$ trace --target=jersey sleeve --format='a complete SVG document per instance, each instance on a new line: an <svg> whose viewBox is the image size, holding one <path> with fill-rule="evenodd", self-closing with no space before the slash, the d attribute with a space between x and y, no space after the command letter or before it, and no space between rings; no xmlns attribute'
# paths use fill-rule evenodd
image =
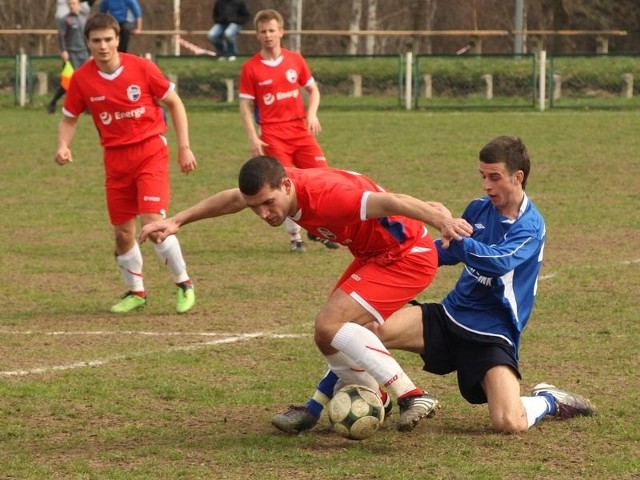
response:
<svg viewBox="0 0 640 480"><path fill-rule="evenodd" d="M162 99L170 92L173 87L173 85L165 76L156 64L149 60L144 60L149 63L146 70L147 74L147 78L151 94L158 99Z"/></svg>
<svg viewBox="0 0 640 480"><path fill-rule="evenodd" d="M544 242L544 235L539 233L533 226L528 226L523 222L516 222L499 243L492 245L487 245L472 238L464 238L460 241L451 242L448 253L468 266L477 270L482 274L488 276L501 276L510 271L540 252L541 246Z"/></svg>
<svg viewBox="0 0 640 480"><path fill-rule="evenodd" d="M87 106L81 91L82 80L78 79L80 74L76 71L71 78L70 84L64 99L64 102L62 111L65 116L74 118L80 116L87 108Z"/></svg>
<svg viewBox="0 0 640 480"><path fill-rule="evenodd" d="M252 100L256 98L255 89L251 69L249 64L245 64L241 69L239 85L239 94L240 98L248 99Z"/></svg>
<svg viewBox="0 0 640 480"><path fill-rule="evenodd" d="M309 85L313 84L314 80L310 69L306 61L302 55L297 54L298 67L299 71L298 76L298 82L300 86L305 87Z"/></svg>

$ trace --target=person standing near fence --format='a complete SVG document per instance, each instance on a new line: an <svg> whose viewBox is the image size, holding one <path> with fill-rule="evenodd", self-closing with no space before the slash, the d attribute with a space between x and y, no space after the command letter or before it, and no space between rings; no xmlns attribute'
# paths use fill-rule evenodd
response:
<svg viewBox="0 0 640 480"><path fill-rule="evenodd" d="M284 19L277 10L267 9L258 12L254 18L254 25L261 50L244 63L241 69L239 91L241 119L247 133L252 156L269 155L279 160L285 167L314 168L328 166L324 153L315 137L322 131L317 115L320 99L319 89L303 56L281 47L281 40L284 34ZM285 221L285 226L290 238L290 252L299 253L306 251L300 227L288 216ZM322 242L327 248L337 249L340 245L330 239L309 234L309 240ZM306 113L301 91L302 87L309 93ZM257 121L259 131L255 130Z"/></svg>
<svg viewBox="0 0 640 480"><path fill-rule="evenodd" d="M120 28L120 39L118 47L118 51L127 53L130 36L139 34L142 30L142 10L137 0L102 0L99 9L99 13L109 13L118 21Z"/></svg>
<svg viewBox="0 0 640 480"><path fill-rule="evenodd" d="M60 56L64 65L66 62L70 62L73 69L77 69L88 60L89 55L84 35L84 28L87 17L90 11L90 7L87 3L81 4L80 0L65 0L69 11L60 22L58 31L60 50ZM58 100L67 92L62 84L58 87L53 97L46 107L48 112L52 114L55 112Z"/></svg>
<svg viewBox="0 0 640 480"><path fill-rule="evenodd" d="M56 7L55 16L56 28L59 29L66 16L70 11L69 6L67 0L57 0ZM92 7L96 0L80 0L80 11L82 15L88 16L90 12Z"/></svg>
<svg viewBox="0 0 640 480"><path fill-rule="evenodd" d="M105 183L107 207L115 238L115 259L127 289L121 300L110 309L114 313L125 313L144 307L147 301L142 272L143 258L136 237L136 221L138 216L142 225L162 219L168 210L170 193L169 172L169 152L164 134L167 128L165 116L158 100L169 108L178 144L178 162L183 174L196 170L197 164L189 145L188 119L184 106L175 89L156 65L149 60L117 51L119 28L117 20L108 14L97 14L88 19L85 29L85 35L93 58L74 73L65 100L62 119L58 128L58 146L55 158L57 164L64 165L72 161L71 145L80 115L87 110L91 114L104 150L103 158L106 177ZM169 269L177 288L175 308L177 313L187 313L195 304L194 291L177 237L171 236L153 246L162 263Z"/></svg>
<svg viewBox="0 0 640 480"><path fill-rule="evenodd" d="M218 60L224 60L235 61L237 53L237 36L242 26L250 19L251 15L246 5L245 0L218 0L214 2L213 11L213 25L207 34L208 39L217 50L220 56Z"/></svg>

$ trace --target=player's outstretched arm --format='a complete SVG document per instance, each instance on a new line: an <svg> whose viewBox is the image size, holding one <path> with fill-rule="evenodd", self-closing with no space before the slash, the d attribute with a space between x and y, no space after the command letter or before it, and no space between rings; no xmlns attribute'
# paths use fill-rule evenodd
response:
<svg viewBox="0 0 640 480"><path fill-rule="evenodd" d="M453 218L449 210L442 204L438 202L423 201L408 195L385 192L375 192L369 194L367 199L366 214L367 218L379 218L394 215L401 215L419 220L438 229L441 233L443 247L447 248L451 240L460 240L471 235L473 231L472 226L465 220L461 218Z"/></svg>
<svg viewBox="0 0 640 480"><path fill-rule="evenodd" d="M140 234L140 243L143 243L149 236L155 243L161 243L169 236L177 233L181 226L200 220L235 213L247 207L246 203L239 189L235 188L220 192L190 207L165 220L150 223L143 227Z"/></svg>

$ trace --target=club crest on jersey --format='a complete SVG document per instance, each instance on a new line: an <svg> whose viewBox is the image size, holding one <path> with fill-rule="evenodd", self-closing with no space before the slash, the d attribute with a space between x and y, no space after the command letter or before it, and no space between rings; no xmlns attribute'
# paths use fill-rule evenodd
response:
<svg viewBox="0 0 640 480"><path fill-rule="evenodd" d="M296 83L297 81L298 76L296 71L292 69L288 69L285 74L287 79L290 83Z"/></svg>
<svg viewBox="0 0 640 480"><path fill-rule="evenodd" d="M141 96L141 90L139 86L135 85L130 85L127 89L127 96L130 101L135 102L139 100Z"/></svg>

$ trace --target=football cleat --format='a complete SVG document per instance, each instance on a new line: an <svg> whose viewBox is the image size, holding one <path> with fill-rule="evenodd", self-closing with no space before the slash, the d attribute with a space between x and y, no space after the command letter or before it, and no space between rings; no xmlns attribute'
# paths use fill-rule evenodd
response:
<svg viewBox="0 0 640 480"><path fill-rule="evenodd" d="M314 417L303 405L290 405L289 409L283 413L274 415L272 419L272 424L278 429L286 433L297 433L311 429L318 423L318 418Z"/></svg>
<svg viewBox="0 0 640 480"><path fill-rule="evenodd" d="M580 395L565 391L559 389L553 385L541 383L533 387L532 392L532 396L539 396L545 394L552 396L556 403L556 408L555 417L562 419L566 419L578 416L591 416L595 414L596 409L588 399Z"/></svg>
<svg viewBox="0 0 640 480"><path fill-rule="evenodd" d="M315 235L308 232L307 231L307 235L309 239L309 240L322 243L324 245L329 249L338 249L340 246L340 244L327 239L316 236Z"/></svg>
<svg viewBox="0 0 640 480"><path fill-rule="evenodd" d="M188 312L194 306L195 302L195 295L193 286L191 284L187 285L184 281L178 287L176 291L176 312L180 314Z"/></svg>
<svg viewBox="0 0 640 480"><path fill-rule="evenodd" d="M299 241L293 240L290 243L289 251L292 253L302 253L306 252L306 248L303 241Z"/></svg>
<svg viewBox="0 0 640 480"><path fill-rule="evenodd" d="M136 310L142 308L146 305L146 296L142 297L130 291L123 294L120 301L111 307L110 311L113 313L125 313Z"/></svg>
<svg viewBox="0 0 640 480"><path fill-rule="evenodd" d="M434 397L425 392L423 394L402 399L398 399L398 403L400 410L400 417L397 424L397 430L405 432L411 431L418 423L421 419L432 417L436 414L436 410L440 407L439 401Z"/></svg>

